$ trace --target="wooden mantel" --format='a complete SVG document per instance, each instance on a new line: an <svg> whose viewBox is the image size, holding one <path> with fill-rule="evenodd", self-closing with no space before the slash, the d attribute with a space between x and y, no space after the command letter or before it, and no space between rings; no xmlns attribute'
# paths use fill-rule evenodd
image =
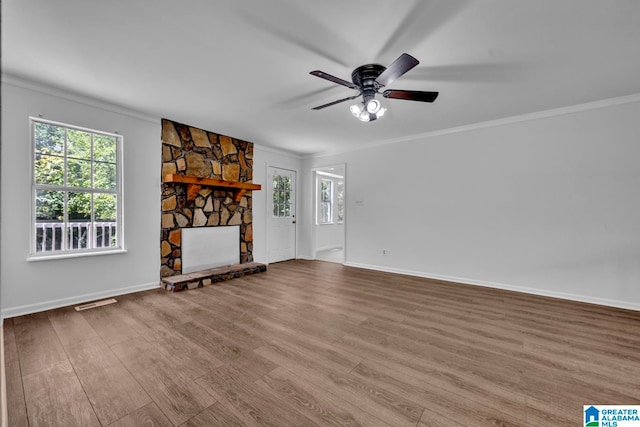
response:
<svg viewBox="0 0 640 427"><path fill-rule="evenodd" d="M187 184L187 200L191 201L195 200L197 194L203 186L230 189L234 190L234 201L239 202L244 194L248 191L257 190L261 190L261 185L245 182L223 180L212 178L205 178L188 175L174 174L165 174L163 182L166 183L178 183Z"/></svg>

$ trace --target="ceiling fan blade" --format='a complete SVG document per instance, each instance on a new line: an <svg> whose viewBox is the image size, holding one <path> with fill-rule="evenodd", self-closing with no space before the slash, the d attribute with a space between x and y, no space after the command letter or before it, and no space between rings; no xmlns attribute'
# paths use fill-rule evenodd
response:
<svg viewBox="0 0 640 427"><path fill-rule="evenodd" d="M260 39L260 44L266 49L284 49L283 43L295 50L291 52L287 51L291 57L306 57L311 53L346 68L351 68L351 63L345 59L351 58L357 54L356 48L344 32L334 31L331 25L321 14L312 11L312 8L302 2L287 1L286 10L287 24L283 26L283 9L273 6L268 2L228 2L237 14ZM345 13L344 8L339 5L339 10Z"/></svg>
<svg viewBox="0 0 640 427"><path fill-rule="evenodd" d="M403 6L411 2L403 2L396 7L396 17L404 16L397 22L389 18L390 32L386 42L373 57L378 58L386 58L390 57L401 49L410 51L426 41L439 29L444 27L466 8L470 6L470 0L427 1L423 0L415 0L413 5L405 10Z"/></svg>
<svg viewBox="0 0 640 427"><path fill-rule="evenodd" d="M528 73L527 69L523 63L513 62L486 62L484 63L467 63L447 65L429 66L420 66L413 69L411 73L403 78L405 80L439 82L490 82L503 83L520 81Z"/></svg>
<svg viewBox="0 0 640 427"><path fill-rule="evenodd" d="M385 90L382 95L386 98L397 99L410 100L424 102L434 102L438 96L440 92L417 91L405 90Z"/></svg>
<svg viewBox="0 0 640 427"><path fill-rule="evenodd" d="M359 94L353 96L345 98L335 101L316 107L312 108L312 110L318 110L344 102L349 100L353 100L361 95Z"/></svg>
<svg viewBox="0 0 640 427"><path fill-rule="evenodd" d="M318 77L332 82L338 84L345 86L352 89L358 89L356 85L352 83L334 76L324 72L317 70L310 72L310 74Z"/></svg>
<svg viewBox="0 0 640 427"><path fill-rule="evenodd" d="M384 72L377 77L376 82L382 86L386 86L419 64L419 61L415 58L407 53L403 53L400 57L395 60Z"/></svg>
<svg viewBox="0 0 640 427"><path fill-rule="evenodd" d="M279 99L274 99L274 104L280 107L287 108L297 108L306 107L311 100L316 99L320 96L327 96L330 94L339 94L342 88L336 85L328 85L313 91L309 91L288 97L283 97ZM290 89L293 93L301 92L301 90L294 90Z"/></svg>

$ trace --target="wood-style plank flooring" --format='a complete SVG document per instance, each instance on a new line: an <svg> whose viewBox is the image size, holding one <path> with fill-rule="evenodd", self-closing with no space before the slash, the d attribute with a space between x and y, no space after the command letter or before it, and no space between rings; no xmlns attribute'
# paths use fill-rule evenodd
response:
<svg viewBox="0 0 640 427"><path fill-rule="evenodd" d="M267 272L181 293L150 291L120 297L117 304L77 312L71 307L4 320L9 419L12 427L132 426L187 426L191 427L249 425L297 426L318 425L404 426L581 426L583 404L640 404L640 313L516 293L353 268L331 263L299 260L270 265Z"/></svg>

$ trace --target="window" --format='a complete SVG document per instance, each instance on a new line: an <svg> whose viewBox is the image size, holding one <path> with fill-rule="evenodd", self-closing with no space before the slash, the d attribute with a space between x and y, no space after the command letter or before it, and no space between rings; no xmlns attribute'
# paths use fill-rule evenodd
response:
<svg viewBox="0 0 640 427"><path fill-rule="evenodd" d="M345 185L344 176L324 171L316 171L316 186L317 190L316 197L316 224L343 224L345 213Z"/></svg>
<svg viewBox="0 0 640 427"><path fill-rule="evenodd" d="M31 125L33 144L33 204L32 255L43 255L102 251L122 248L121 217L122 210L120 174L122 136L31 118Z"/></svg>
<svg viewBox="0 0 640 427"><path fill-rule="evenodd" d="M336 183L335 199L336 211L336 215L335 215L337 223L344 223L344 181L339 179Z"/></svg>
<svg viewBox="0 0 640 427"><path fill-rule="evenodd" d="M292 216L291 206L292 202L291 195L292 191L291 176L275 174L273 177L273 217L280 218L288 218Z"/></svg>
<svg viewBox="0 0 640 427"><path fill-rule="evenodd" d="M333 211L332 207L333 191L333 181L329 179L320 179L320 224L328 224L333 223Z"/></svg>

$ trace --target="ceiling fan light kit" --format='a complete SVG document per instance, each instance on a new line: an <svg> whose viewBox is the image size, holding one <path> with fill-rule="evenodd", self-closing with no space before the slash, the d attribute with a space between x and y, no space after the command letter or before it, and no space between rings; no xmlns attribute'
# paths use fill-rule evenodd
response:
<svg viewBox="0 0 640 427"><path fill-rule="evenodd" d="M365 64L355 69L352 73L352 83L318 70L310 72L309 74L358 91L356 95L335 101L313 108L313 110L318 110L362 96L364 102L351 105L350 110L353 116L364 122L372 121L383 116L386 110L378 100L374 98L377 93L386 98L418 101L423 102L434 102L439 92L414 91L410 90L386 90L380 93L380 89L386 86L420 63L417 59L408 54L404 53L387 68L378 64Z"/></svg>
<svg viewBox="0 0 640 427"><path fill-rule="evenodd" d="M364 102L356 104L350 106L350 110L355 117L364 122L372 121L377 119L383 116L386 111L386 108L383 108L378 100L372 99L365 104Z"/></svg>

